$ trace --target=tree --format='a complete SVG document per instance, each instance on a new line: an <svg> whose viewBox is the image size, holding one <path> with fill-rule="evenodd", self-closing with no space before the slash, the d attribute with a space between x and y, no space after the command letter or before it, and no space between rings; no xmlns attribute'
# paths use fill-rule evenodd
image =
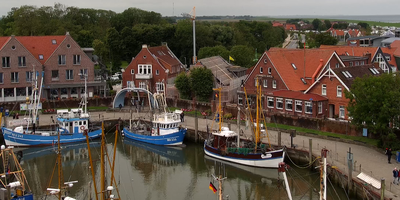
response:
<svg viewBox="0 0 400 200"><path fill-rule="evenodd" d="M400 89L400 77L392 74L383 74L379 77L373 76L366 76L362 78L356 78L351 86L351 91L345 91L345 95L349 100L348 108L349 114L352 118L351 122L359 128L364 127L368 128L369 132L379 135L383 143L388 146L393 145L398 141L393 139L393 128L389 126L391 124L395 127L400 127L399 119L400 113ZM398 143L398 147L400 147Z"/></svg>
<svg viewBox="0 0 400 200"><path fill-rule="evenodd" d="M319 47L321 45L336 45L338 41L335 37L331 36L329 33L325 32L325 33L316 34L315 41L317 47Z"/></svg>
<svg viewBox="0 0 400 200"><path fill-rule="evenodd" d="M322 25L322 21L318 19L314 19L312 22L312 24L314 28L314 30L319 30L321 25Z"/></svg>
<svg viewBox="0 0 400 200"><path fill-rule="evenodd" d="M236 64L236 65L248 68L254 65L255 64L253 60L254 56L254 52L253 49L247 46L243 45L237 45L233 47L232 48L230 52L231 56L234 58L234 64Z"/></svg>
<svg viewBox="0 0 400 200"><path fill-rule="evenodd" d="M215 56L220 56L226 60L228 60L230 52L223 46L219 45L220 46L210 47L204 47L200 49L198 55L198 59L200 59Z"/></svg>
<svg viewBox="0 0 400 200"><path fill-rule="evenodd" d="M187 76L185 72L181 72L176 78L174 84L175 82L175 87L178 89L180 96L181 99L191 99L191 94L192 92L190 84L190 80L188 76Z"/></svg>
<svg viewBox="0 0 400 200"><path fill-rule="evenodd" d="M332 26L331 22L329 21L331 20L324 20L324 22L327 30L328 29L332 27Z"/></svg>
<svg viewBox="0 0 400 200"><path fill-rule="evenodd" d="M213 92L213 89L214 77L210 69L205 68L201 67L197 67L193 69L192 69L190 73L190 79L191 85L190 83L193 92L196 98L200 101L209 101L210 98Z"/></svg>
<svg viewBox="0 0 400 200"><path fill-rule="evenodd" d="M111 71L112 73L120 71L122 53L120 48L121 42L120 34L119 33L115 28L112 28L107 31L106 39L107 37L107 43L106 43L109 49L110 53L109 53L112 66L111 67Z"/></svg>

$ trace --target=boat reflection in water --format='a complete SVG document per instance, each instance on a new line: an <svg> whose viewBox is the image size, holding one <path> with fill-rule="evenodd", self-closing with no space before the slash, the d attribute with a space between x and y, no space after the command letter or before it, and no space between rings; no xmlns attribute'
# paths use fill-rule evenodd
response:
<svg viewBox="0 0 400 200"><path fill-rule="evenodd" d="M21 164L25 170L25 174L30 181L31 188L35 193L35 199L41 199L46 195L46 191L54 166L54 159L55 161L58 155L54 152L57 150L57 146L48 146L41 148L28 148L24 149L18 148L13 149L16 151L22 151L23 158L22 156ZM62 159L64 179L65 181L74 180L80 180L68 192L77 199L86 199L89 192L81 192L87 189L88 182L91 181L91 177L89 167L89 157L86 143L73 143L75 144L62 145ZM100 143L98 142L91 142L92 151L99 151ZM53 184L57 184L58 179L52 180ZM98 155L93 158L98 160Z"/></svg>

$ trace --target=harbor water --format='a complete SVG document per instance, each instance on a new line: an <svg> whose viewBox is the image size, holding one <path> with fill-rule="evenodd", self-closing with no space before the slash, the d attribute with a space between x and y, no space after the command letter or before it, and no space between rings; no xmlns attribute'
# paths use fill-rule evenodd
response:
<svg viewBox="0 0 400 200"><path fill-rule="evenodd" d="M115 177L121 199L156 200L184 200L217 199L217 194L209 189L210 181L218 190L218 181L213 180L213 176L227 177L222 183L224 199L238 200L269 199L288 199L282 175L278 175L278 169L268 169L249 167L227 163L221 163L205 156L202 145L189 143L184 147L174 147L156 146L124 139L120 139L117 144L117 149L115 163ZM31 189L35 195L35 199L54 199L56 197L46 196L46 188L58 188L58 176L56 167L52 180L50 181L56 161L55 146L40 148L14 149L23 152L23 157L21 163L26 175ZM63 145L62 150L63 178L64 182L77 180L73 187L68 189L68 196L78 199L95 199L88 152L86 143ZM319 171L312 171L296 167L289 163L290 167L287 171L288 182L293 199L319 199L320 178ZM93 162L96 174L96 186L100 187L100 140L90 141ZM348 199L343 188L331 185L328 179L328 199ZM107 134L107 151L112 164L114 134ZM106 172L109 181L111 174L109 166ZM117 190L111 192L117 196Z"/></svg>

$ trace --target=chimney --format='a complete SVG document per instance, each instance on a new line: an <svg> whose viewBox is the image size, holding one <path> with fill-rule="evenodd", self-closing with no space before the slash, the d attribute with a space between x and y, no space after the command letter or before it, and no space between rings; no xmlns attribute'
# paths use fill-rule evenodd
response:
<svg viewBox="0 0 400 200"><path fill-rule="evenodd" d="M163 46L167 47L167 42L163 42L161 43L162 45Z"/></svg>
<svg viewBox="0 0 400 200"><path fill-rule="evenodd" d="M147 48L147 46L148 45L144 44L142 45L142 49Z"/></svg>
<svg viewBox="0 0 400 200"><path fill-rule="evenodd" d="M66 35L70 35L70 34L67 30Z"/></svg>

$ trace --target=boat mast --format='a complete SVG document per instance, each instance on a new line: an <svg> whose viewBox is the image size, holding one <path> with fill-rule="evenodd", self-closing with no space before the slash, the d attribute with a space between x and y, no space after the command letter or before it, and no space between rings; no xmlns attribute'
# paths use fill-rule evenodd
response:
<svg viewBox="0 0 400 200"><path fill-rule="evenodd" d="M102 127L101 142L101 174L101 200L105 200L105 168L104 161L105 163L104 156L105 141L104 138L104 123L102 123Z"/></svg>
<svg viewBox="0 0 400 200"><path fill-rule="evenodd" d="M219 101L218 105L217 112L219 116L218 115L219 126L218 131L221 131L223 116L222 118L222 113L221 98L222 100L221 96L221 92L222 88L214 88L213 90L218 92L218 103Z"/></svg>
<svg viewBox="0 0 400 200"><path fill-rule="evenodd" d="M287 177L286 172L287 165L283 162L281 162L280 164L279 162L278 168L278 172L283 174L285 185L286 190L289 200L292 200L292 197L291 192L289 186Z"/></svg>
<svg viewBox="0 0 400 200"><path fill-rule="evenodd" d="M89 140L88 132L87 128L84 132L84 133L86 136L86 140L88 148L88 152L89 156L90 165L92 176L95 192L95 194L96 200L98 200L98 195L96 183L95 176L94 168L92 158L90 147ZM102 122L102 130L104 127L104 122Z"/></svg>
<svg viewBox="0 0 400 200"><path fill-rule="evenodd" d="M321 164L320 171L320 200L326 200L326 189L327 191L326 184L326 179L327 173L326 175L327 166L326 168L327 163L326 159L328 150L324 148L321 150L321 154L322 162L319 163Z"/></svg>
<svg viewBox="0 0 400 200"><path fill-rule="evenodd" d="M58 199L61 200L62 192L61 180L62 178L62 171L61 166L62 168L61 160L61 156L60 139L60 133L58 130L58 139L57 156L58 172L58 188L59 190L58 195Z"/></svg>

